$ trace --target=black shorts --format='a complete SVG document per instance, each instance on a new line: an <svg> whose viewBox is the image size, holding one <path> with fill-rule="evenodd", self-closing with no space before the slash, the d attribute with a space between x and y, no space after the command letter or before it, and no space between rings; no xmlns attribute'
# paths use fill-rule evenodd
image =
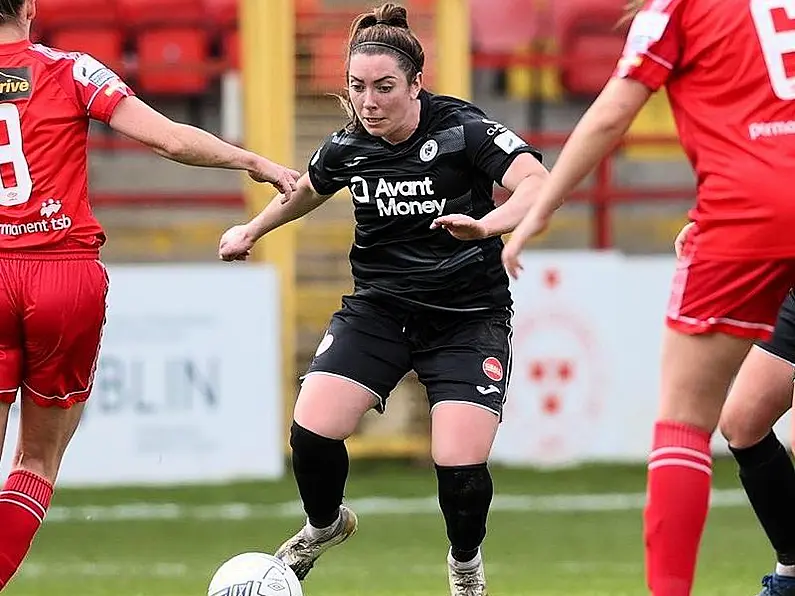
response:
<svg viewBox="0 0 795 596"><path fill-rule="evenodd" d="M757 346L771 354L795 366L795 300L792 293L789 293L786 298L779 311L773 334L769 341L760 341L756 343Z"/></svg>
<svg viewBox="0 0 795 596"><path fill-rule="evenodd" d="M335 313L306 374L330 374L350 380L370 391L378 400L377 410L383 411L390 393L407 373L414 369L426 389L431 409L440 402L451 401L471 403L501 415L511 369L511 310L507 308L472 312L412 311L397 301L393 304L357 296L347 296L342 299L342 309Z"/></svg>

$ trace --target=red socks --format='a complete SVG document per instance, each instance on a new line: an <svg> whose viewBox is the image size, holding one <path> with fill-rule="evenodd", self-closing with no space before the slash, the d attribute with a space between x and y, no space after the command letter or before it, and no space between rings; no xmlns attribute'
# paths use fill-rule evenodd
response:
<svg viewBox="0 0 795 596"><path fill-rule="evenodd" d="M19 470L11 473L0 495L0 592L5 587L24 559L40 526L43 521L50 503L54 488L47 480L27 471Z"/></svg>
<svg viewBox="0 0 795 596"><path fill-rule="evenodd" d="M712 464L710 445L710 433L686 424L660 421L655 425L653 449L649 457L645 530L647 582L653 596L690 596L693 583L699 546L708 511L711 482Z"/></svg>

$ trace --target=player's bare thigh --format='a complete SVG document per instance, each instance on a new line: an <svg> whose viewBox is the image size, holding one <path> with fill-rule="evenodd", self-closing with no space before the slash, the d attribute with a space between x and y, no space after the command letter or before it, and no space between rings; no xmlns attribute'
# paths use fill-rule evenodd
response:
<svg viewBox="0 0 795 596"><path fill-rule="evenodd" d="M294 408L294 419L296 423L318 435L332 439L347 439L356 429L363 416L379 403L379 398L369 390L349 379L320 372L315 372L307 376L304 380Z"/></svg>
<svg viewBox="0 0 795 596"><path fill-rule="evenodd" d="M471 403L444 401L433 406L431 417L431 448L433 461L439 466L460 466L481 464L488 460L499 424L499 417L497 413Z"/></svg>
<svg viewBox="0 0 795 596"><path fill-rule="evenodd" d="M85 406L85 402L78 402L68 408L52 407L42 407L29 399L23 399L19 437L13 460L13 469L25 469L42 477L55 484L64 454L78 426Z"/></svg>
<svg viewBox="0 0 795 596"><path fill-rule="evenodd" d="M22 321L24 372L22 383L22 409L19 440L13 460L14 467L27 470L55 482L64 453L79 424L85 401L89 397L99 353L105 317L108 276L101 262L90 260L65 260L61 261L29 261L23 274L25 315Z"/></svg>
<svg viewBox="0 0 795 596"><path fill-rule="evenodd" d="M14 402L22 381L23 361L22 306L20 276L21 268L24 264L19 261L11 259L0 259L0 404L6 406Z"/></svg>
<svg viewBox="0 0 795 596"><path fill-rule="evenodd" d="M744 361L733 383L720 418L720 430L732 447L743 448L753 446L766 436L777 421L791 407L793 395L793 365L755 345Z"/></svg>
<svg viewBox="0 0 795 596"><path fill-rule="evenodd" d="M752 340L719 333L689 335L666 327L664 332L662 354L660 419L695 426L711 433L717 426L721 411L732 380L752 345Z"/></svg>
<svg viewBox="0 0 795 596"><path fill-rule="evenodd" d="M23 322L25 374L22 384L24 396L44 407L51 406L65 408L88 399L98 359L106 312L106 298L108 290L108 277L103 265L97 261L87 260L39 262L31 267L30 275L37 277L28 284L24 297L26 312Z"/></svg>
<svg viewBox="0 0 795 596"><path fill-rule="evenodd" d="M672 290L663 342L661 380L661 419L691 424L711 433L715 430L732 381L755 340L768 337L773 330L781 306L795 279L795 260L721 261L700 258L691 245L687 243L678 262Z"/></svg>

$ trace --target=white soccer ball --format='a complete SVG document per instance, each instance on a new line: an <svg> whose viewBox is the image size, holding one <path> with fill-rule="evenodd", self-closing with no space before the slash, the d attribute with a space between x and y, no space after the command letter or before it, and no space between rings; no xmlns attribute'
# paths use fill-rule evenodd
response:
<svg viewBox="0 0 795 596"><path fill-rule="evenodd" d="M300 582L292 570L276 557L263 553L251 552L237 555L226 562L216 571L209 585L208 596L303 596Z"/></svg>

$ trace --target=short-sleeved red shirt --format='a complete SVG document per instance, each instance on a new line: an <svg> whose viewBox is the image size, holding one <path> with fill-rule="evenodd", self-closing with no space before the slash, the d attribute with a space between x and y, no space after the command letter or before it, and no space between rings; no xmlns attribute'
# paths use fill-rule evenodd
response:
<svg viewBox="0 0 795 596"><path fill-rule="evenodd" d="M93 119L108 123L115 108L122 99L133 94L115 73L89 55L78 53L66 53L27 41L0 45L0 252L96 253L105 241L104 232L93 215L88 199L87 148L89 121Z"/></svg>
<svg viewBox="0 0 795 596"><path fill-rule="evenodd" d="M635 79L655 91L665 85L670 101L681 143L697 175L697 204L689 213L698 226L697 248L703 257L737 259L780 258L795 257L795 63L795 3L788 0L649 0L633 21L623 55L614 76Z"/></svg>

